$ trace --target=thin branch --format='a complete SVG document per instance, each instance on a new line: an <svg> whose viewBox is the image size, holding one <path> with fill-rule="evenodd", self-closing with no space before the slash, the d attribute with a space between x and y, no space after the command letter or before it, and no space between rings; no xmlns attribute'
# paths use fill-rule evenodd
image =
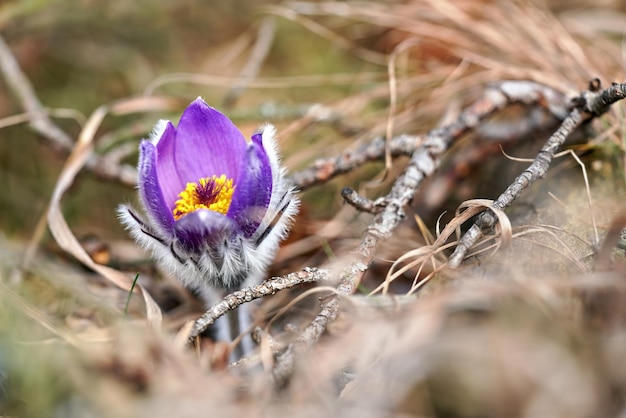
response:
<svg viewBox="0 0 626 418"><path fill-rule="evenodd" d="M327 278L329 272L323 269L311 268L306 268L301 271L289 274L284 276L271 278L257 285L234 292L228 295L219 303L215 305L210 309L195 322L188 337L188 341L191 342L215 322L216 319L235 309L239 306L250 301L274 294L276 292L292 288L305 283L319 282Z"/></svg>
<svg viewBox="0 0 626 418"><path fill-rule="evenodd" d="M384 137L377 137L370 142L361 146L354 150L348 150L334 157L318 159L309 167L291 175L292 182L301 190L323 183L337 176L351 171L371 161L381 161L385 158L386 142ZM519 103L530 105L539 103L548 108L555 117L562 119L569 113L568 101L564 95L553 89L540 84L528 81L505 81L490 86L485 93L483 103L489 107L490 102L499 101L502 106L514 103ZM429 135L409 135L405 134L391 138L388 143L389 152L392 157L405 156L411 156L418 148L422 147ZM502 107L491 109L492 112ZM480 107L480 102L475 105Z"/></svg>
<svg viewBox="0 0 626 418"><path fill-rule="evenodd" d="M356 191L349 187L344 187L341 191L342 196L346 202L360 211L369 213L374 214L380 213L383 209L385 204L385 200L381 198L374 201L362 196Z"/></svg>
<svg viewBox="0 0 626 418"><path fill-rule="evenodd" d="M324 183L335 177L353 170L368 162L382 160L385 155L385 138L381 136L376 138L369 143L365 144L354 150L348 150L335 157L316 160L311 166L291 175L292 182L301 190L320 184ZM392 138L389 142L389 150L392 157L396 157L404 155L409 156L415 151L423 141L423 136L402 135Z"/></svg>
<svg viewBox="0 0 626 418"><path fill-rule="evenodd" d="M569 136L573 132L581 125L589 120L606 112L611 104L626 97L626 84L614 84L609 88L598 93L600 86L598 80L594 80L590 85L590 90L584 92L574 101L577 105L541 149L529 167L515 179L511 185L502 193L494 203L493 207L501 210L509 206L521 196L522 192L536 181L544 177L547 173L552 160L554 156ZM448 265L454 268L459 266L470 248L483 236L484 231L494 226L496 220L491 211L483 213L469 230L465 233L451 257Z"/></svg>

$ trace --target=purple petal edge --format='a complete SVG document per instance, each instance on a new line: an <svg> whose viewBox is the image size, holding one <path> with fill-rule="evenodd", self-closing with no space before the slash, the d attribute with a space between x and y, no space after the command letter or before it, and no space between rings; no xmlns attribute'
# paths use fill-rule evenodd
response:
<svg viewBox="0 0 626 418"><path fill-rule="evenodd" d="M272 190L272 170L268 156L262 144L261 134L255 134L247 149L239 176L239 180L236 184L231 203L227 216L235 220L246 238L252 236L259 226L266 212L270 202Z"/></svg>
<svg viewBox="0 0 626 418"><path fill-rule="evenodd" d="M159 225L166 232L171 233L173 228L174 218L172 213L165 201L159 181L159 177L157 171L157 148L149 141L143 140L140 145L140 153L138 167L138 187L141 200L151 220Z"/></svg>
<svg viewBox="0 0 626 418"><path fill-rule="evenodd" d="M172 123L167 121L165 128L156 142L157 162L156 168L158 179L165 202L170 211L172 211L179 194L187 184L181 178L174 157L175 153L176 133L176 129Z"/></svg>

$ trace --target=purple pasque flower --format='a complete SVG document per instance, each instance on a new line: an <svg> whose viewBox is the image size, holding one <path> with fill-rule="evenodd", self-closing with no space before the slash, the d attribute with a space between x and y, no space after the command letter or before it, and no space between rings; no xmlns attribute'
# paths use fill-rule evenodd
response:
<svg viewBox="0 0 626 418"><path fill-rule="evenodd" d="M266 125L247 143L242 134L228 118L198 98L186 108L177 127L168 121L159 121L149 139L141 141L138 169L138 191L145 214L144 219L131 207L122 204L118 211L122 222L136 240L152 252L164 268L179 278L184 284L197 288L205 293L211 289L234 290L241 287L247 279L260 277L273 258L280 242L285 236L298 209L299 202L292 187L285 178L276 147L274 126Z"/></svg>

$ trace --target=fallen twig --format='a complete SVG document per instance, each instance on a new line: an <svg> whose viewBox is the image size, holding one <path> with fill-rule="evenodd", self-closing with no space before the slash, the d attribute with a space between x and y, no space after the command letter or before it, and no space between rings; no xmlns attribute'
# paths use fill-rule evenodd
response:
<svg viewBox="0 0 626 418"><path fill-rule="evenodd" d="M342 196L346 202L360 211L369 213L374 214L380 213L384 208L385 202L384 198L378 199L375 202L361 195L353 189L349 187L344 187L341 192Z"/></svg>
<svg viewBox="0 0 626 418"><path fill-rule="evenodd" d="M606 112L611 104L626 97L626 84L614 84L608 89L600 91L600 80L595 80L590 83L590 89L582 93L575 101L577 106L568 115L557 130L547 141L529 167L516 178L513 182L498 198L493 204L494 208L502 210L510 205L521 196L522 191L546 175L553 157L572 132L585 122ZM447 264L451 267L459 267L467 252L483 235L483 231L492 227L496 220L491 211L483 213L470 229L464 234Z"/></svg>
<svg viewBox="0 0 626 418"><path fill-rule="evenodd" d="M235 309L239 306L250 301L274 294L279 291L289 289L305 283L309 283L318 282L327 278L328 274L327 270L312 268L306 268L301 271L289 274L284 276L271 278L257 285L246 288L232 293L226 296L222 301L215 305L197 320L195 322L187 339L191 342L210 326L214 323L216 319Z"/></svg>
<svg viewBox="0 0 626 418"><path fill-rule="evenodd" d="M348 150L335 157L316 160L311 166L291 175L292 182L301 190L320 184L324 183L337 176L351 171L359 167L368 162L382 160L385 155L385 141L384 137L378 137L355 150ZM389 149L392 157L396 157L404 155L410 156L421 143L424 138L420 136L403 135L392 138L389 142Z"/></svg>

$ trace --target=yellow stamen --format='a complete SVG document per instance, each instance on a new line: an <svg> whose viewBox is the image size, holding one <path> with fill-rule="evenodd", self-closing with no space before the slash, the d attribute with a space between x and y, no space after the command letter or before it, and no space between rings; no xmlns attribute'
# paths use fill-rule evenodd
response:
<svg viewBox="0 0 626 418"><path fill-rule="evenodd" d="M227 179L225 175L217 176L213 175L212 177L205 177L200 179L194 183L188 183L183 191L179 194L179 198L175 203L175 207L173 211L174 218L177 220L187 214L203 208L226 214L231 204L234 188L232 179Z"/></svg>

